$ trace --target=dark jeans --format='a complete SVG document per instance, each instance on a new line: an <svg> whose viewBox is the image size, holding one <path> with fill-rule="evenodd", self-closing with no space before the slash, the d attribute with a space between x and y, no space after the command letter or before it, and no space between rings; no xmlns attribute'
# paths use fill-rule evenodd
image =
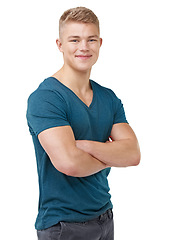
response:
<svg viewBox="0 0 188 240"><path fill-rule="evenodd" d="M94 219L86 222L78 223L60 222L57 224L47 229L37 231L38 239L39 240L114 240L114 232L113 213L111 209L105 212L105 213Z"/></svg>

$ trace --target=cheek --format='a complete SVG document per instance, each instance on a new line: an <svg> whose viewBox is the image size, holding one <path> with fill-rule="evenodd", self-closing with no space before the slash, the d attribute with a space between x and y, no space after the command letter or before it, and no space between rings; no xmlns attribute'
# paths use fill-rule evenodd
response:
<svg viewBox="0 0 188 240"><path fill-rule="evenodd" d="M76 46L74 45L64 45L64 48L61 49L63 49L63 53L66 55L70 55L70 56L75 53L76 49Z"/></svg>
<svg viewBox="0 0 188 240"><path fill-rule="evenodd" d="M96 59L98 58L99 54L99 49L97 48L95 48L92 50Z"/></svg>
<svg viewBox="0 0 188 240"><path fill-rule="evenodd" d="M96 54L99 54L100 47L97 45L93 45L95 46L91 46L91 50Z"/></svg>

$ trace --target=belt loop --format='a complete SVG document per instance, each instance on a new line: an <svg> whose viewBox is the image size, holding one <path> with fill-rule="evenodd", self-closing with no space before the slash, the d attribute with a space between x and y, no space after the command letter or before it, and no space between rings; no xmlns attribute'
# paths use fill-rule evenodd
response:
<svg viewBox="0 0 188 240"><path fill-rule="evenodd" d="M112 219L113 217L113 213L112 209L109 209L107 212L109 219Z"/></svg>
<svg viewBox="0 0 188 240"><path fill-rule="evenodd" d="M105 213L101 214L98 218L100 222L102 222L106 220L107 218L112 219L113 218L113 214L112 209L108 209Z"/></svg>
<svg viewBox="0 0 188 240"><path fill-rule="evenodd" d="M101 214L99 217L99 220L101 221L105 220L104 219L105 214Z"/></svg>

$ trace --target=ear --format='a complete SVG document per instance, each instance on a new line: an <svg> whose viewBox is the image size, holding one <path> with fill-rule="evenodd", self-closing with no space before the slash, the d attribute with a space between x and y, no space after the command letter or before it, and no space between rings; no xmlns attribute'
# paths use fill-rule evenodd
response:
<svg viewBox="0 0 188 240"><path fill-rule="evenodd" d="M100 38L100 47L101 47L103 40L104 39Z"/></svg>
<svg viewBox="0 0 188 240"><path fill-rule="evenodd" d="M60 39L58 39L60 38L56 39L56 43L59 50L59 51L63 53L62 43Z"/></svg>

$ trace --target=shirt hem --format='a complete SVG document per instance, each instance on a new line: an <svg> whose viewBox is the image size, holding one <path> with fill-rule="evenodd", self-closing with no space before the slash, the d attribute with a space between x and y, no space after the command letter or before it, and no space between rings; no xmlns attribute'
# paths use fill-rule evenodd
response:
<svg viewBox="0 0 188 240"><path fill-rule="evenodd" d="M63 222L78 223L90 221L96 218L105 212L110 209L113 209L113 204L111 203L109 203L106 208L105 207L102 211L96 212L98 213L92 216L92 217L90 216L86 218L87 217L79 218L79 220L75 218L76 219L69 219L63 218L65 219L61 218L55 219L54 220L41 225L36 223L35 225L35 229L38 230L38 231L47 229L55 225L60 222Z"/></svg>

